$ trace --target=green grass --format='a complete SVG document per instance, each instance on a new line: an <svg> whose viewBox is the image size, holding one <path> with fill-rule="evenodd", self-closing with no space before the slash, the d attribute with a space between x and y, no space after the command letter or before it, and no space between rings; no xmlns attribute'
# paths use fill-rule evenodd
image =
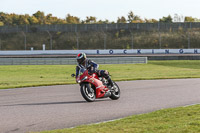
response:
<svg viewBox="0 0 200 133"><path fill-rule="evenodd" d="M116 81L129 80L141 80L161 79L184 78L200 78L200 61L149 61L148 64L127 64L105 65L100 65L100 69L105 69L109 70L110 74L112 75L112 79ZM11 88L23 87L34 86L53 85L66 84L74 84L75 80L71 77L71 73L75 73L75 65L32 65L28 66L24 65L17 65L15 66L0 66L0 89Z"/></svg>
<svg viewBox="0 0 200 133"><path fill-rule="evenodd" d="M192 106L175 108L171 109L167 109L161 110L146 114L136 115L135 115L118 120L110 122L102 123L98 124L86 125L79 126L75 128L71 128L59 130L47 131L39 132L42 133L122 133L126 132L131 133L186 133L190 132L191 133L195 133L200 132L200 105L194 105Z"/></svg>
<svg viewBox="0 0 200 133"><path fill-rule="evenodd" d="M61 65L57 66L51 65L47 66L49 65L32 65L28 66L22 65L23 66L20 65L16 66L0 66L0 88L11 88L22 87L33 86L50 85L54 85L71 83L75 83L73 78L70 77L70 74L75 70L74 66L66 65L68 66Z"/></svg>

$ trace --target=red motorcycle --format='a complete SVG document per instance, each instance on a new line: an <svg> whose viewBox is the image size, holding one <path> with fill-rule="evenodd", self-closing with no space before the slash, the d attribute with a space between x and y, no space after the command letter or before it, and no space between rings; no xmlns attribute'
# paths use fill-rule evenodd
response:
<svg viewBox="0 0 200 133"><path fill-rule="evenodd" d="M80 85L80 90L83 97L86 101L91 102L95 101L96 98L106 98L108 97L112 99L112 100L116 100L120 98L120 89L116 83L114 81L113 84L114 85L113 87L109 87L108 85L108 81L103 77L98 77L97 73L88 74L88 70L84 68L81 68L80 71L80 75L79 75L77 80ZM72 74L72 77L75 77L75 74Z"/></svg>

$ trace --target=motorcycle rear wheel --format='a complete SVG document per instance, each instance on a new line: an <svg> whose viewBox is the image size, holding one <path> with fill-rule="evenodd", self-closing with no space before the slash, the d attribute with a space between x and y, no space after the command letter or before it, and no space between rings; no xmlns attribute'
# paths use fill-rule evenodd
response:
<svg viewBox="0 0 200 133"><path fill-rule="evenodd" d="M110 99L115 100L119 99L120 97L120 89L118 85L114 82L113 81L114 88L115 89L111 90L111 94Z"/></svg>
<svg viewBox="0 0 200 133"><path fill-rule="evenodd" d="M87 102L94 102L96 98L96 94L93 88L92 89L89 83L84 83L82 84L81 85L80 90L83 97ZM89 88L92 92L90 94L88 90Z"/></svg>

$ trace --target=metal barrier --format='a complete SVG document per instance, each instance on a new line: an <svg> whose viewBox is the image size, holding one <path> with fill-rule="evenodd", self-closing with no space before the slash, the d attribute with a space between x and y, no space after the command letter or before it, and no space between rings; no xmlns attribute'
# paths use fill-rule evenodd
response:
<svg viewBox="0 0 200 133"><path fill-rule="evenodd" d="M0 65L75 65L77 64L76 59L72 58L0 58ZM99 64L130 64L143 63L147 63L147 57L114 57L110 58L89 58Z"/></svg>

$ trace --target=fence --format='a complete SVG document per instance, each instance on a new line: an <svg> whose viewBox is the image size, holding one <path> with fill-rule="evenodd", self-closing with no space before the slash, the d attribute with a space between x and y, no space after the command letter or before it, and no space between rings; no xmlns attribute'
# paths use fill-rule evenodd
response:
<svg viewBox="0 0 200 133"><path fill-rule="evenodd" d="M200 27L200 23L198 22L188 22L184 23L125 23L105 24L74 24L46 25L29 25L9 26L0 26L0 33L7 33L26 32L24 33L33 32L47 32L45 31L56 32L58 31L63 32L77 32L96 31L105 31L122 30L120 29L129 30L143 30L147 31L156 30L164 31L173 30L178 30L181 28L185 29L185 30L189 29L198 28Z"/></svg>
<svg viewBox="0 0 200 133"><path fill-rule="evenodd" d="M200 48L200 23L118 23L114 24L74 24L52 25L35 25L13 26L0 26L0 50L29 50L32 48L36 50L41 50L43 44L46 44L46 50L55 50L90 49L163 49L196 48Z"/></svg>
<svg viewBox="0 0 200 133"><path fill-rule="evenodd" d="M75 58L0 58L0 65L76 65L77 63ZM111 58L90 58L93 60L97 63L100 64L130 64L143 63L147 63L147 57L119 57L117 58L113 57Z"/></svg>

